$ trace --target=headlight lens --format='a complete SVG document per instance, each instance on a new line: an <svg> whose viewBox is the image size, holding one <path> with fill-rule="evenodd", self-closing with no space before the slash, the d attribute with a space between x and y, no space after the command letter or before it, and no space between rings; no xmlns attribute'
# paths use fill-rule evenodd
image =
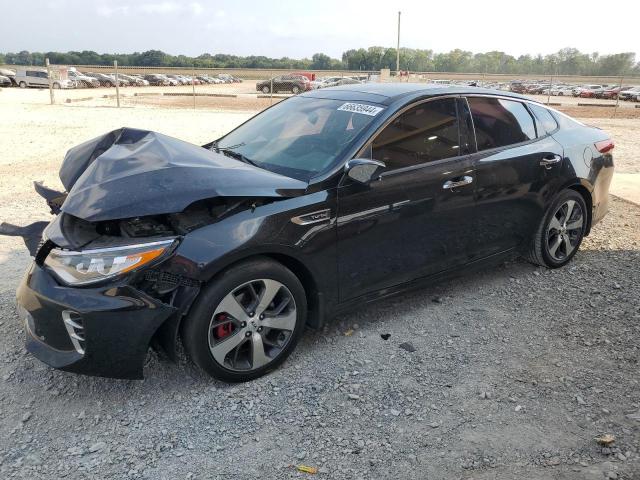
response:
<svg viewBox="0 0 640 480"><path fill-rule="evenodd" d="M156 242L118 247L80 251L71 251L53 248L45 260L43 264L63 282L70 285L85 285L95 283L137 269L158 259L167 253L175 240L171 239Z"/></svg>

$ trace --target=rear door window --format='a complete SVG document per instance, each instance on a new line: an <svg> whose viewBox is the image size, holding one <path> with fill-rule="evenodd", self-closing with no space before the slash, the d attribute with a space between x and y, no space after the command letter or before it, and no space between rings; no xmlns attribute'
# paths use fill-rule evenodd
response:
<svg viewBox="0 0 640 480"><path fill-rule="evenodd" d="M528 141L536 138L536 131L533 117L521 102L490 97L469 97L468 100L474 124L478 151L501 147Z"/></svg>

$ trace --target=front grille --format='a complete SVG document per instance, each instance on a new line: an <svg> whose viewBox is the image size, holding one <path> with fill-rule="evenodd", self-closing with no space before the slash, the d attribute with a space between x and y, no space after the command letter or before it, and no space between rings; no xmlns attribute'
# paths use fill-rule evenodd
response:
<svg viewBox="0 0 640 480"><path fill-rule="evenodd" d="M158 292L163 292L170 291L180 286L189 286L196 287L201 283L196 280L166 271L148 270L145 274L144 279L155 284L155 287Z"/></svg>
<svg viewBox="0 0 640 480"><path fill-rule="evenodd" d="M62 310L62 318L66 329L69 335L72 345L77 352L82 355L85 353L85 341L83 321L82 317L76 312L69 310Z"/></svg>

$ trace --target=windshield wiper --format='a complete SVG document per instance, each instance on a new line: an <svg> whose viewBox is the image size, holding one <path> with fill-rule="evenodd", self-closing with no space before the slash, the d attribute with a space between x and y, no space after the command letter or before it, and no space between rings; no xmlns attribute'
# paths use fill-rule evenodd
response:
<svg viewBox="0 0 640 480"><path fill-rule="evenodd" d="M243 162L257 167L262 168L259 164L240 153L232 149L245 145L242 142L241 144L235 145L228 147L223 147L211 146L217 153L222 153L232 158L239 160Z"/></svg>

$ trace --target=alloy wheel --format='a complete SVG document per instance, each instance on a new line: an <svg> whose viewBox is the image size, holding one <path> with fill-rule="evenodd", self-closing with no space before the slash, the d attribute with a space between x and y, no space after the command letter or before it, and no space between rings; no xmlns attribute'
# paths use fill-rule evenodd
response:
<svg viewBox="0 0 640 480"><path fill-rule="evenodd" d="M209 349L216 362L225 368L235 371L251 371L265 366L280 355L291 339L296 325L297 313L294 297L289 289L283 284L273 279L257 279L240 285L224 297L214 312L209 325L208 335Z"/></svg>
<svg viewBox="0 0 640 480"><path fill-rule="evenodd" d="M562 261L569 257L579 244L582 238L584 221L584 213L580 204L574 200L568 200L560 205L549 221L547 229L547 250L550 256L556 261Z"/></svg>

